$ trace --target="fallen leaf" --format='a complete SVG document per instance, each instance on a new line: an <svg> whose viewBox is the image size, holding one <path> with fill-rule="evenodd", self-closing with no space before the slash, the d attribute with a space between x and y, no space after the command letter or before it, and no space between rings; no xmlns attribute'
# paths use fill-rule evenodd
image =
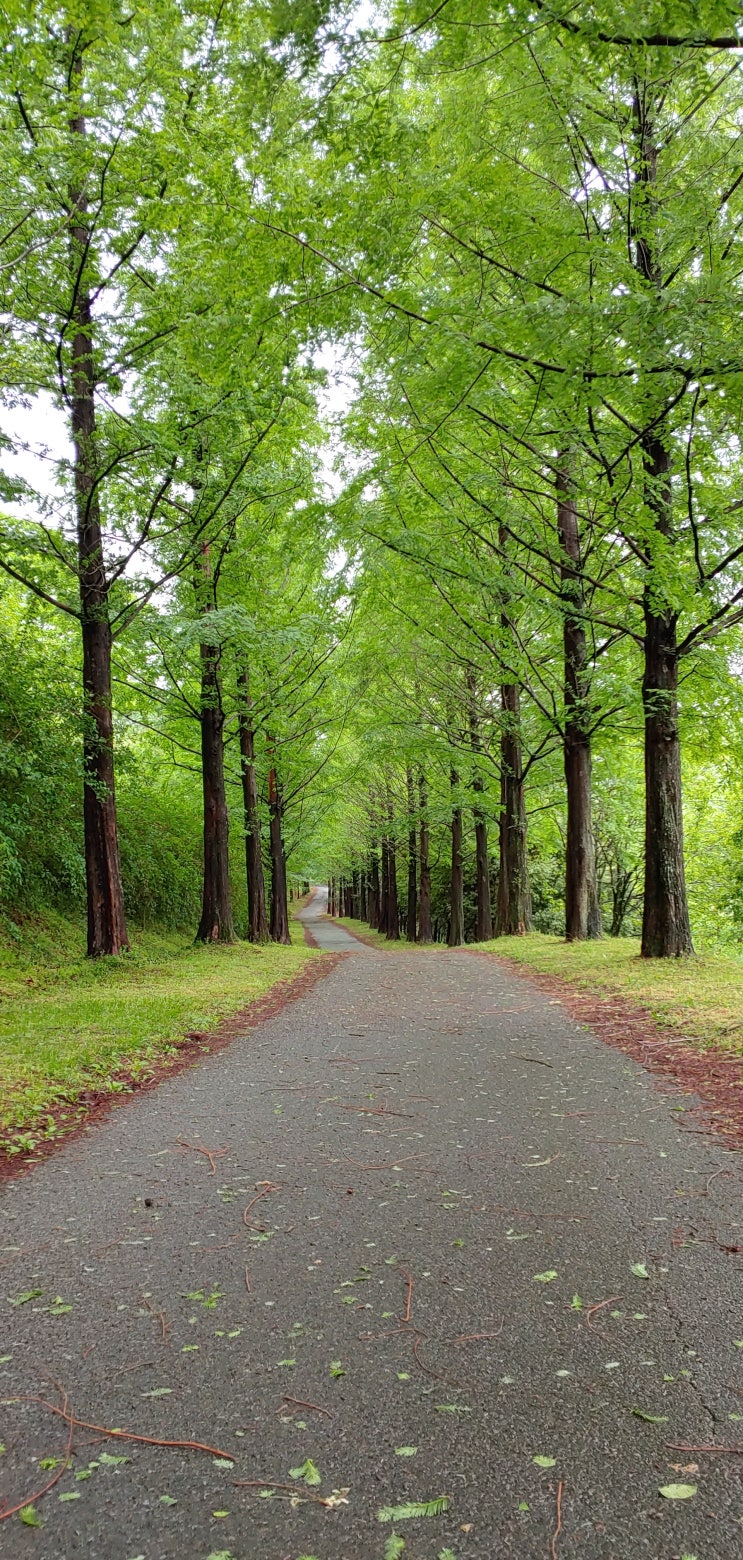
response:
<svg viewBox="0 0 743 1560"><path fill-rule="evenodd" d="M659 1487L658 1493L666 1499L675 1500L682 1500L689 1499L696 1495L697 1491L697 1486L683 1483L675 1483Z"/></svg>
<svg viewBox="0 0 743 1560"><path fill-rule="evenodd" d="M558 1276L558 1272L555 1270L548 1270L544 1272L534 1275L534 1280L545 1284L554 1281Z"/></svg>
<svg viewBox="0 0 743 1560"><path fill-rule="evenodd" d="M642 1261L637 1263L631 1264L630 1271L636 1276L641 1279L648 1280L650 1276L646 1266Z"/></svg>
<svg viewBox="0 0 743 1560"><path fill-rule="evenodd" d="M554 1467L556 1464L556 1459L549 1456L537 1455L532 1458L533 1463L539 1467L546 1469Z"/></svg>

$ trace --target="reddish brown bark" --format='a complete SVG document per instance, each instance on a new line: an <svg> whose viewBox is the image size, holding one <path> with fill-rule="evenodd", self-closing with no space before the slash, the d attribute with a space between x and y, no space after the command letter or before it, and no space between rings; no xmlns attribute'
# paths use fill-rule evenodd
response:
<svg viewBox="0 0 743 1560"><path fill-rule="evenodd" d="M490 940L493 934L492 921L487 823L482 807L478 804L473 809L476 846L476 923L475 940L479 942ZM482 743L477 706L477 687L474 669L469 668L467 681L468 693L470 742L476 765L478 757L482 752ZM480 797L484 792L484 783L482 775L476 766L472 781L473 791Z"/></svg>
<svg viewBox="0 0 743 1560"><path fill-rule="evenodd" d="M451 832L450 910L449 914L448 945L454 947L462 945L464 941L463 865L463 854L462 849L463 831L462 808L456 803L452 810ZM453 768L450 777L452 789L455 793L459 783L459 776Z"/></svg>
<svg viewBox="0 0 743 1560"><path fill-rule="evenodd" d="M564 466L557 473L557 522L561 559L561 594L563 617L564 717L563 749L567 807L565 915L567 941L599 937L601 933L601 917L597 887L595 853L592 823L592 760L590 726L588 658L579 525L573 486L568 468Z"/></svg>
<svg viewBox="0 0 743 1560"><path fill-rule="evenodd" d="M87 951L89 956L117 955L128 947L120 867L115 792L111 670L112 641L109 610L109 584L105 567L98 481L99 474L96 431L96 391L91 292L85 283L86 261L92 238L85 192L80 188L70 189L70 272L73 289L72 320L72 362L69 401L73 448L83 673L84 731L83 735L84 831L87 901ZM76 95L82 90L82 43L76 34L69 33L74 40L69 82ZM69 122L72 139L86 136L85 118L74 112Z"/></svg>
<svg viewBox="0 0 743 1560"><path fill-rule="evenodd" d="M500 750L501 764L501 809L499 829L499 875L495 935L519 935L532 929L531 900L526 849L526 834L527 830L520 728L520 709L519 690L517 684L504 684L501 689L502 717Z"/></svg>
<svg viewBox="0 0 743 1560"><path fill-rule="evenodd" d="M425 776L421 770L419 774L419 792L420 814L419 840L420 882L418 930L418 940L423 943L432 941L430 857L430 849L428 815L428 796Z"/></svg>
<svg viewBox="0 0 743 1560"><path fill-rule="evenodd" d="M406 938L413 943L416 939L417 905L417 844L415 814L415 795L412 769L409 765L406 772L409 828L408 837L408 868L407 893Z"/></svg>
<svg viewBox="0 0 743 1560"><path fill-rule="evenodd" d="M270 936L272 941L283 944L290 944L285 848L283 838L283 806L281 792L275 768L271 767L269 774L269 792L271 871Z"/></svg>
<svg viewBox="0 0 743 1560"><path fill-rule="evenodd" d="M238 717L243 795L248 903L248 939L256 944L268 941L269 933L261 843L261 826L255 756L255 739L251 713L248 666L243 662L238 671Z"/></svg>

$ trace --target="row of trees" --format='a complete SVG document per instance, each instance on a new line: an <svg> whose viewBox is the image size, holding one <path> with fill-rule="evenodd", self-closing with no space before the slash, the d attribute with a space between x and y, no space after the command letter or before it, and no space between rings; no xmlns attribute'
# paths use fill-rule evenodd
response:
<svg viewBox="0 0 743 1560"><path fill-rule="evenodd" d="M0 129L4 144L0 372L7 424L0 548L8 642L49 631L78 683L89 953L117 953L127 945L116 786L121 760L198 791L203 821L200 938L233 937L235 816L246 846L247 935L287 940L286 854L301 877L342 876L388 933L402 920L422 938L519 934L537 917L578 940L621 928L643 875L642 948L646 957L685 955L692 947L684 852L681 731L733 797L740 714L739 626L743 618L743 543L740 538L743 387L738 331L743 187L737 13L725 0L703 0L685 25L670 29L662 4L475 5L449 0L432 14L408 0L364 29L337 9L154 2L135 14L101 0L72 12L22 3L0 75ZM329 413L319 362L332 359L354 387L338 407L334 498L323 488ZM641 830L634 756L642 746ZM562 920L557 911L557 852L562 852ZM408 882L396 884L402 842Z"/></svg>

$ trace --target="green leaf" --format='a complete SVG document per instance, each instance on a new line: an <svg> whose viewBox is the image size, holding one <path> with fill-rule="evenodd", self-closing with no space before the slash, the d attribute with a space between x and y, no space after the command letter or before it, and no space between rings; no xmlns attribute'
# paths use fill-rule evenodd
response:
<svg viewBox="0 0 743 1560"><path fill-rule="evenodd" d="M171 1395L174 1389L172 1389L165 1387L160 1387L152 1390L142 1392L140 1396L145 1399L154 1399L163 1397L167 1395Z"/></svg>
<svg viewBox="0 0 743 1560"><path fill-rule="evenodd" d="M378 1522L398 1521L418 1518L439 1516L448 1510L450 1502L450 1497L445 1495L423 1502L408 1502L401 1505L380 1508L376 1514Z"/></svg>
<svg viewBox="0 0 743 1560"><path fill-rule="evenodd" d="M533 1463L539 1467L545 1469L553 1467L556 1465L556 1459L550 1456L536 1455L532 1459Z"/></svg>
<svg viewBox="0 0 743 1560"><path fill-rule="evenodd" d="M47 1457L39 1460L39 1467L46 1471L51 1471L59 1465L62 1459L53 1457ZM0 1444L0 1452L5 1452L5 1446Z"/></svg>
<svg viewBox="0 0 743 1560"><path fill-rule="evenodd" d="M689 1499L695 1496L697 1492L697 1486L686 1484L677 1483L665 1485L660 1487L658 1493L665 1498L671 1500L682 1500Z"/></svg>
<svg viewBox="0 0 743 1560"><path fill-rule="evenodd" d="M311 1487L319 1486L322 1481L322 1477L317 1467L311 1459L307 1458L302 1465L296 1468L290 1469L290 1478L298 1480L303 1480L305 1484Z"/></svg>
<svg viewBox="0 0 743 1560"><path fill-rule="evenodd" d="M411 1457L417 1454L418 1448L415 1446L401 1446L395 1448L395 1453L397 1456L406 1458Z"/></svg>
<svg viewBox="0 0 743 1560"><path fill-rule="evenodd" d="M9 1298L9 1302L13 1307L18 1307L26 1304L35 1298L40 1297L43 1293L43 1289L33 1289L24 1292L15 1298ZM34 1510L31 1506L22 1510ZM26 1525L36 1525L34 1522L30 1522Z"/></svg>
<svg viewBox="0 0 743 1560"><path fill-rule="evenodd" d="M634 1416L645 1422L656 1424L664 1424L668 1423L668 1416L656 1416L633 1407L632 1412Z"/></svg>
<svg viewBox="0 0 743 1560"><path fill-rule="evenodd" d="M131 1458L124 1455L115 1455L104 1452L98 1454L98 1460L102 1465L109 1466L120 1465L131 1462Z"/></svg>
<svg viewBox="0 0 743 1560"><path fill-rule="evenodd" d="M534 1275L534 1280L546 1284L551 1282L558 1277L558 1272L555 1270L547 1270L547 1271Z"/></svg>
<svg viewBox="0 0 743 1560"><path fill-rule="evenodd" d="M59 1502L69 1502L81 1498L80 1492L71 1491L69 1492L65 1492L59 1495Z"/></svg>
<svg viewBox="0 0 743 1560"><path fill-rule="evenodd" d="M21 1508L18 1514L21 1522L26 1526L38 1528L42 1528L44 1525L33 1505L28 1505Z"/></svg>
<svg viewBox="0 0 743 1560"><path fill-rule="evenodd" d="M213 1465L220 1468L229 1469L234 1468L234 1463L232 1460L225 1458L213 1458Z"/></svg>
<svg viewBox="0 0 743 1560"><path fill-rule="evenodd" d="M329 1368L330 1370L331 1377L336 1378L343 1377L346 1373L340 1360L332 1361Z"/></svg>
<svg viewBox="0 0 743 1560"><path fill-rule="evenodd" d="M584 1303L581 1297L577 1293L573 1295L571 1303L571 1309L582 1311Z"/></svg>
<svg viewBox="0 0 743 1560"><path fill-rule="evenodd" d="M390 1537L385 1546L384 1555L384 1560L398 1560L403 1553L406 1547L404 1539L394 1533Z"/></svg>
<svg viewBox="0 0 743 1560"><path fill-rule="evenodd" d="M630 1271L639 1278L645 1280L649 1280L650 1275L645 1264L641 1262L631 1264Z"/></svg>

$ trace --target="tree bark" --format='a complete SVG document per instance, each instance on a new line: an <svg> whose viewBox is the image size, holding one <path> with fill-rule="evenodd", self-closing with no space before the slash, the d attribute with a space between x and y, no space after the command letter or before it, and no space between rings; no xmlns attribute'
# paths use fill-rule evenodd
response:
<svg viewBox="0 0 743 1560"><path fill-rule="evenodd" d="M499 826L499 875L495 935L518 935L530 931L532 926L531 900L526 849L527 830L520 731L520 711L519 690L517 684L504 684L501 689L502 717L500 750L501 764L501 810Z"/></svg>
<svg viewBox="0 0 743 1560"><path fill-rule="evenodd" d="M419 832L420 890L418 929L418 941L429 942L433 940L431 913L430 847L428 817L428 796L425 775L421 769L419 776L420 823Z"/></svg>
<svg viewBox="0 0 743 1560"><path fill-rule="evenodd" d="M272 763L269 773L270 846L271 856L270 938L273 942L290 945L287 891L286 862L283 836L283 808L281 792L275 769Z"/></svg>
<svg viewBox="0 0 743 1560"><path fill-rule="evenodd" d="M455 805L452 812L451 831L450 909L448 943L451 948L464 944L463 854L462 846L463 838L463 830L462 809L459 805ZM459 774L452 768L450 778L452 789L455 793L459 782Z"/></svg>
<svg viewBox="0 0 743 1560"><path fill-rule="evenodd" d="M566 941L583 940L602 936L592 821L592 762L589 699L589 678L584 596L578 515L569 468L563 465L557 472L557 524L561 558L561 593L563 617L564 715L563 750L567 811L565 914L566 918Z"/></svg>
<svg viewBox="0 0 743 1560"><path fill-rule="evenodd" d="M476 847L476 925L475 940L479 942L489 940L493 937L490 885L487 824L484 812L480 804L473 807ZM468 692L470 741L476 765L478 756L482 751L482 744L477 707L477 689L474 669L469 667L467 679ZM473 791L481 797L484 791L483 777L476 766L472 781Z"/></svg>
<svg viewBox="0 0 743 1560"><path fill-rule="evenodd" d="M387 934L389 921L389 845L384 831L381 838L381 879L378 929L380 933Z"/></svg>
<svg viewBox="0 0 743 1560"><path fill-rule="evenodd" d="M370 855L368 901L368 923L371 929L378 929L380 922L380 894L379 871L379 859L376 840L372 839Z"/></svg>
<svg viewBox="0 0 743 1560"><path fill-rule="evenodd" d="M224 720L219 671L221 655L219 647L207 641L200 644L201 670L200 719L201 737L203 812L203 877L202 910L196 940L204 942L232 942L235 936L232 915L229 870L229 822L224 775ZM214 588L207 546L202 549L201 575L197 581L199 611L207 618L215 607Z"/></svg>
<svg viewBox="0 0 743 1560"><path fill-rule="evenodd" d="M81 631L82 635L84 727L83 738L84 828L87 904L87 952L90 957L119 954L128 947L119 854L115 791L111 666L112 639L109 610L109 587L103 551L103 535L99 500L95 394L96 390L91 293L84 279L92 238L84 189L70 189L70 273L73 292L72 317L72 363L69 399L73 448ZM68 36L73 48L69 78L72 91L79 95L82 88L82 38L70 29ZM86 136L84 117L74 112L68 124L73 138Z"/></svg>
<svg viewBox="0 0 743 1560"><path fill-rule="evenodd" d="M417 919L417 843L415 819L415 798L412 768L408 764L406 772L409 828L408 837L408 869L407 894L406 938L410 942L416 941Z"/></svg>
<svg viewBox="0 0 743 1560"><path fill-rule="evenodd" d="M678 957L693 953L685 880L682 810L682 781L677 696L678 673L677 616L668 599L652 542L647 550L644 598L644 665L643 682L645 790L645 877L641 952L644 957ZM657 216L655 193L658 152L653 121L645 98L638 90L633 104L638 161L634 189L635 265L651 296L655 293L660 308L663 281L655 247ZM673 548L673 505L670 444L667 410L664 405L643 432L641 443L644 470L645 500L663 549Z"/></svg>
<svg viewBox="0 0 743 1560"><path fill-rule="evenodd" d="M238 720L243 794L248 904L248 939L254 943L265 943L269 936L261 844L261 827L255 759L254 730L251 717L248 665L244 660L238 670Z"/></svg>
<svg viewBox="0 0 743 1560"><path fill-rule="evenodd" d="M388 796L387 811L389 830L387 847L388 891L386 935L389 940L399 940L400 935L397 878L396 849L394 835L394 814L391 796Z"/></svg>

